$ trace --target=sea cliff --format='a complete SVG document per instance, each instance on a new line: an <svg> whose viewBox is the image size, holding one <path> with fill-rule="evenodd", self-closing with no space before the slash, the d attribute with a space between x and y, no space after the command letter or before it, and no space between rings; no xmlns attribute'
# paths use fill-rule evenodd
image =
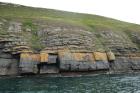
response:
<svg viewBox="0 0 140 93"><path fill-rule="evenodd" d="M139 71L140 69L140 25L128 23L116 20L95 15L83 14L73 13L69 12L46 9L35 8L18 5L4 3L0 3L0 64L0 75L11 75L34 74L47 74L52 73L75 72L94 72L99 71L112 72L117 73L115 72L120 72Z"/></svg>

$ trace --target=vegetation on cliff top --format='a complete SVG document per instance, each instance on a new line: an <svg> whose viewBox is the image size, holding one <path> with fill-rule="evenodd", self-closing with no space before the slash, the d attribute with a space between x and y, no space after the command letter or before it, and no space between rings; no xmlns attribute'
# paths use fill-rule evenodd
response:
<svg viewBox="0 0 140 93"><path fill-rule="evenodd" d="M32 29L32 35L31 42L35 45L33 45L37 50L37 48L41 49L42 47L39 43L39 37L37 37L35 33L36 33L36 27L31 23L33 22L28 20L28 19L32 20L35 19L39 19L48 20L54 22L54 21L58 21L62 23L66 23L74 25L86 27L91 31L97 31L104 30L117 31L121 33L122 31L126 32L130 37L132 36L129 35L130 31L135 31L140 32L140 25L136 24L135 24L124 22L117 20L101 16L96 15L86 14L70 12L56 10L50 9L36 8L19 5L4 3L0 3L0 17L14 20L13 19L17 20L18 18L23 20L24 24L24 26L28 27ZM4 34L4 32L0 31L0 34Z"/></svg>
<svg viewBox="0 0 140 93"><path fill-rule="evenodd" d="M45 19L59 20L62 21L71 22L77 24L85 25L91 28L96 30L99 29L105 29L105 28L113 30L125 30L129 29L134 30L139 30L140 32L140 26L136 24L133 24L116 20L109 18L104 17L96 15L85 14L77 13L62 11L55 10L51 9L35 8L31 7L27 7L18 5L8 4L0 3L0 15L1 17L14 18L22 18Z"/></svg>

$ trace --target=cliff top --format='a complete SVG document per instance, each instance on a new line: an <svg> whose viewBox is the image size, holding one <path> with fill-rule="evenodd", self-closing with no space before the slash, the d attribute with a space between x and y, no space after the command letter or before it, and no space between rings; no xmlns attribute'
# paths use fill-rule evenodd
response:
<svg viewBox="0 0 140 93"><path fill-rule="evenodd" d="M130 49L132 51L131 52L140 50L140 38L139 40L140 32L140 25L124 22L117 20L101 16L95 15L78 13L62 11L50 9L38 8L19 5L7 3L0 3L0 34L0 38L7 37L11 38L12 39L12 36L6 36L9 35L14 35L13 37L14 37L13 41L15 40L17 44L19 39L21 44L22 42L23 44L25 40L27 44L27 45L32 48L39 51L47 47L49 47L48 49L53 47L55 49L56 47L67 46L71 47L74 49L79 48L77 49L95 50L99 48L104 50L109 49L113 51L114 52L119 52L123 53L129 52ZM16 35L19 37L15 37ZM9 46L11 45L6 45Z"/></svg>
<svg viewBox="0 0 140 93"><path fill-rule="evenodd" d="M135 30L140 31L140 27L139 25L130 23L124 22L117 20L101 16L88 14L77 13L71 12L61 11L57 10L49 9L40 8L30 7L19 5L7 3L4 3L0 2L0 17L10 18L14 18L31 19L43 19L43 20L47 19L65 22L69 22L73 24L81 25L89 27L94 30L101 29L119 30L121 31L128 30Z"/></svg>

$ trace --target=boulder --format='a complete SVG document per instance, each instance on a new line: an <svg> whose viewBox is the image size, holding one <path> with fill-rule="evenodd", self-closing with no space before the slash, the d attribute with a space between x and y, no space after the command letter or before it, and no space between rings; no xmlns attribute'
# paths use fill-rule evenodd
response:
<svg viewBox="0 0 140 93"><path fill-rule="evenodd" d="M109 61L114 61L115 60L115 56L113 52L109 51L108 53L107 51L107 56Z"/></svg>

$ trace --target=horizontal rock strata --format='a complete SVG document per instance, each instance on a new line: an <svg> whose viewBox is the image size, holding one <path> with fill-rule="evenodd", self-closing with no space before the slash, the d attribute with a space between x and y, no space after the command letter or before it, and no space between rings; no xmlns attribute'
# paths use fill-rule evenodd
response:
<svg viewBox="0 0 140 93"><path fill-rule="evenodd" d="M110 71L121 71L140 70L140 53L139 44L140 40L139 37L140 33L133 32L128 35L126 32L122 32L116 31L105 30L95 31L90 31L88 28L80 26L72 25L69 23L63 24L59 24L55 22L39 20L36 19L30 22L19 19L17 20L19 21L4 19L6 18L1 18L0 21L0 75L16 75L29 73L36 74L56 73L60 73L64 71L72 72L85 71L105 71L103 70Z"/></svg>

